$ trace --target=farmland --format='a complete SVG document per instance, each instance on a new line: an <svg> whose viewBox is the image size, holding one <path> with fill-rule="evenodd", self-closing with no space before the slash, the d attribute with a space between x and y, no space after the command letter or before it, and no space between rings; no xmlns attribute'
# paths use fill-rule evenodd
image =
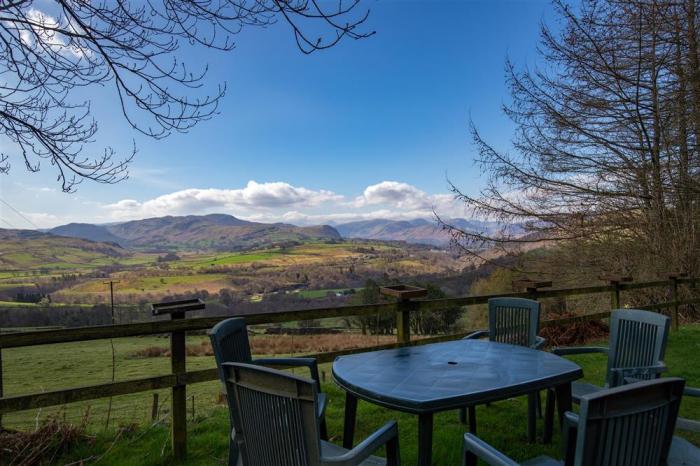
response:
<svg viewBox="0 0 700 466"><path fill-rule="evenodd" d="M41 243L39 248L10 250L4 244L6 269L0 272L0 300L13 302L15 295L23 291L50 297L50 303L79 304L95 304L108 301L108 288L104 283L113 279L116 283L116 291L121 303L134 303L157 300L168 296L203 291L211 295L225 288L240 297L266 295L298 289L300 298L324 297L327 290L335 291L359 286L368 278L403 279L412 277L458 273L462 264L445 253L418 246L403 246L360 241L333 243L309 243L251 251L215 253L208 251L185 251L167 255L147 252L109 249L111 256L98 249L82 248L80 254L63 250L49 251L51 244Z"/></svg>

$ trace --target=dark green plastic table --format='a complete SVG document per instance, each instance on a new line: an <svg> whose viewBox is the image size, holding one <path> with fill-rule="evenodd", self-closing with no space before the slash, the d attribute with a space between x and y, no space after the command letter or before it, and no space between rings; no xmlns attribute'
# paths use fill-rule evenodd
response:
<svg viewBox="0 0 700 466"><path fill-rule="evenodd" d="M572 362L550 353L519 346L480 340L459 340L455 341L341 356L333 362L333 379L346 393L344 437L344 447L352 448L358 398L389 408L419 415L419 466L431 466L432 446L433 413L500 400L554 387L560 420L564 412L571 409L571 382L583 376L581 368ZM551 441L551 433L545 429L545 441Z"/></svg>

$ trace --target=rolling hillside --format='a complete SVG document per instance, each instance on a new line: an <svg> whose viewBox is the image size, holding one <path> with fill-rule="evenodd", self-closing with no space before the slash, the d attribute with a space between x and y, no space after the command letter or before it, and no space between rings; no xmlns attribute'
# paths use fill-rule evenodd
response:
<svg viewBox="0 0 700 466"><path fill-rule="evenodd" d="M361 221L342 224L335 226L339 233L346 238L358 238L391 241L404 241L408 243L425 244L442 247L447 246L450 239L447 233L440 228L435 220L417 219L402 221L379 219L375 220ZM463 230L493 233L497 232L498 224L494 222L484 222L476 220L456 219L449 219L448 223Z"/></svg>
<svg viewBox="0 0 700 466"><path fill-rule="evenodd" d="M158 250L196 249L222 251L233 251L265 247L291 242L338 240L342 238L335 229L329 226L300 227L284 223L268 224L244 221L230 215L214 214L202 216L170 216L131 221L123 223L106 225L72 224L56 227L48 232L97 241L109 241L130 248Z"/></svg>
<svg viewBox="0 0 700 466"><path fill-rule="evenodd" d="M115 261L130 256L129 252L117 245L97 242L78 238L65 237L29 230L10 230L0 229L0 270L22 270L44 268L68 268L110 264Z"/></svg>

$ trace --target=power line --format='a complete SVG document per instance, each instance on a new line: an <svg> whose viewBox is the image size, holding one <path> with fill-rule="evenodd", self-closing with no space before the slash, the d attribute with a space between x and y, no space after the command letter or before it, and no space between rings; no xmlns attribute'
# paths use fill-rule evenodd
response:
<svg viewBox="0 0 700 466"><path fill-rule="evenodd" d="M39 229L39 227L30 220L23 214L18 210L16 209L6 201L0 197L0 201L8 207L18 215L34 227L34 228Z"/></svg>
<svg viewBox="0 0 700 466"><path fill-rule="evenodd" d="M6 224L11 228L16 229L16 227L11 223L5 219L1 217L0 216L0 221L1 221Z"/></svg>

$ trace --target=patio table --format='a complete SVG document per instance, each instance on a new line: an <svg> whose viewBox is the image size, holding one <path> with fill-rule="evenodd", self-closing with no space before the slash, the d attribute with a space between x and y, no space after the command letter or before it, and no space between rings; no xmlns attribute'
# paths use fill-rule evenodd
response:
<svg viewBox="0 0 700 466"><path fill-rule="evenodd" d="M356 418L357 400L362 399L387 408L418 415L418 465L431 466L433 418L435 412L457 409L467 405L481 404L527 394L548 388L555 388L560 424L564 412L571 409L571 382L583 376L579 365L553 354L525 347L482 340L458 340L453 341L341 356L334 361L332 371L334 382L346 391L344 432L343 443L346 448L352 448ZM551 433L545 429L544 441L551 441Z"/></svg>

